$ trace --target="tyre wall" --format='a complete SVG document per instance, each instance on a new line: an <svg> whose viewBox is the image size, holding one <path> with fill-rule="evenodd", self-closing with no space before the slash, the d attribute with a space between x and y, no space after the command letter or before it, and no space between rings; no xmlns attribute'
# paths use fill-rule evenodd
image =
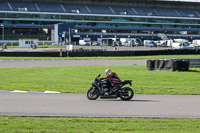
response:
<svg viewBox="0 0 200 133"><path fill-rule="evenodd" d="M65 51L59 52L61 51L47 52L0 52L0 56L8 56L31 57L89 57L106 56L141 56L158 55L178 55L195 54L200 54L200 50L153 50L149 51L84 51L80 52L70 51Z"/></svg>
<svg viewBox="0 0 200 133"><path fill-rule="evenodd" d="M162 70L177 71L189 71L189 68L190 64L189 60L184 60L177 59L173 60L147 60L147 70Z"/></svg>

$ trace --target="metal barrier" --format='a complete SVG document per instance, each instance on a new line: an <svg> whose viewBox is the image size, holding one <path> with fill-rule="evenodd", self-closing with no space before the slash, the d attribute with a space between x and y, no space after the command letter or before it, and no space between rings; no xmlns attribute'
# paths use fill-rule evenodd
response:
<svg viewBox="0 0 200 133"><path fill-rule="evenodd" d="M200 59L189 59L190 63L190 67L193 68L200 68Z"/></svg>

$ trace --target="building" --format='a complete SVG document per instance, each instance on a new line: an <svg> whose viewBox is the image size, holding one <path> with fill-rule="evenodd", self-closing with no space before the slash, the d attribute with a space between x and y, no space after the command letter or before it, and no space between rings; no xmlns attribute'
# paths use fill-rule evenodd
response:
<svg viewBox="0 0 200 133"><path fill-rule="evenodd" d="M120 37L148 39L158 39L163 36L158 36L158 32L164 34L169 38L199 39L200 35L199 33L200 29L200 2L193 0L120 0L83 0L56 0L58 1L50 0L2 0L0 3L0 20L2 40L17 40L20 38L37 38L41 40L51 40L55 42L61 41L61 39L70 37L71 41L86 38L92 38L92 40L96 40L98 38L112 37L118 38Z"/></svg>

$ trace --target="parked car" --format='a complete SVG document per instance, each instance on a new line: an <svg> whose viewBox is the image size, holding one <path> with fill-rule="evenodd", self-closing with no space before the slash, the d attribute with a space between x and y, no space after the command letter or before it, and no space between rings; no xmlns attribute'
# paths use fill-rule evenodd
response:
<svg viewBox="0 0 200 133"><path fill-rule="evenodd" d="M144 46L149 47L157 47L157 44L152 40L144 40Z"/></svg>

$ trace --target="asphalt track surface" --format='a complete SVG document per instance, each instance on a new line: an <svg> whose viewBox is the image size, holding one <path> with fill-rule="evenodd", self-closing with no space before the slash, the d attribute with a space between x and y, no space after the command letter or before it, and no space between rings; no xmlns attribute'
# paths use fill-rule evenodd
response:
<svg viewBox="0 0 200 133"><path fill-rule="evenodd" d="M200 118L200 95L140 95L136 94L131 101L122 101L119 99L100 99L93 101L87 99L85 94L64 93L58 94L50 94L26 93L0 92L0 116L29 116L52 117L139 117L162 118ZM0 68L17 67L36 67L59 66L71 66L94 65L137 65L141 64L142 65L146 64L146 60L22 60L12 61L0 61Z"/></svg>
<svg viewBox="0 0 200 133"><path fill-rule="evenodd" d="M57 66L79 66L96 65L142 65L146 64L147 60L145 59L121 59L117 60L118 59L114 60L0 60L0 68L20 67L40 67Z"/></svg>
<svg viewBox="0 0 200 133"><path fill-rule="evenodd" d="M86 99L86 94L63 93L59 94L36 94L28 93L24 94L20 93L8 93L2 92L0 95L0 116L28 116L51 117L135 117L166 118L200 118L200 95L135 95L132 100L128 101L122 101L119 99L99 99L94 101Z"/></svg>

